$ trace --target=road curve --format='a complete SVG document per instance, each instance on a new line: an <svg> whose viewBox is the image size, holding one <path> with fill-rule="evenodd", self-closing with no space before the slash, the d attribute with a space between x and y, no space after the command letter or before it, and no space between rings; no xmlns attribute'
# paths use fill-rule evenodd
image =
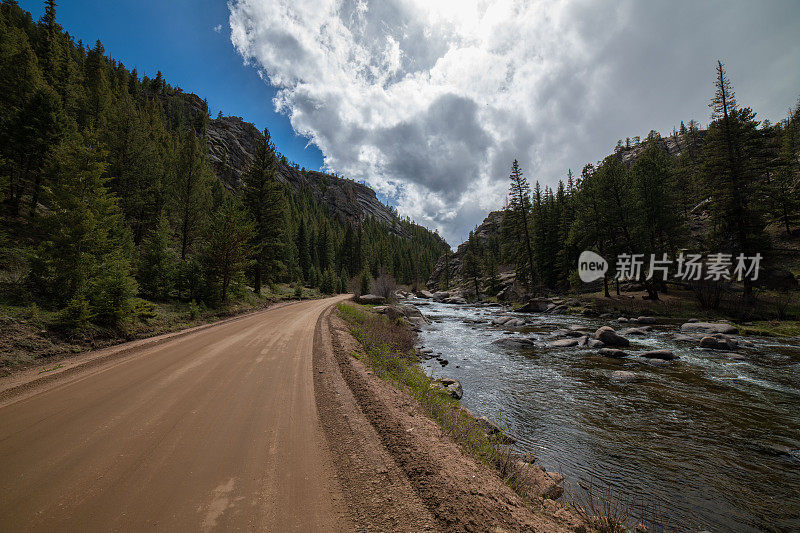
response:
<svg viewBox="0 0 800 533"><path fill-rule="evenodd" d="M0 407L0 531L125 530L156 529L170 531L235 530L282 531L342 531L352 529L343 511L346 507L316 410L312 369L312 353L316 321L337 299L307 301L251 315L140 350Z"/></svg>

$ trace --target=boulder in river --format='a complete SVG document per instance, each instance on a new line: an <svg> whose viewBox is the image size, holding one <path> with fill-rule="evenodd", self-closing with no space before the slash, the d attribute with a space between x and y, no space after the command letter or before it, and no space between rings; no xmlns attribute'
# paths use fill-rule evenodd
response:
<svg viewBox="0 0 800 533"><path fill-rule="evenodd" d="M650 325L655 324L657 323L657 319L653 317L647 316L640 316L635 319L632 319L631 322L633 322L637 324Z"/></svg>
<svg viewBox="0 0 800 533"><path fill-rule="evenodd" d="M561 339L549 342L547 347L569 347L578 346L579 340L575 338L569 338L565 339Z"/></svg>
<svg viewBox="0 0 800 533"><path fill-rule="evenodd" d="M624 351L619 349L611 348L602 348L598 351L598 355L605 357L616 358L623 358L628 354Z"/></svg>
<svg viewBox="0 0 800 533"><path fill-rule="evenodd" d="M608 346L629 346L630 342L625 338L616 333L610 326L604 326L595 331L594 338L601 341Z"/></svg>
<svg viewBox="0 0 800 533"><path fill-rule="evenodd" d="M676 341L687 342L699 342L702 337L701 335L679 333L675 333L672 338Z"/></svg>
<svg viewBox="0 0 800 533"><path fill-rule="evenodd" d="M455 399L460 400L463 396L463 389L461 384L458 380L450 378L441 378L431 383L431 387L449 395Z"/></svg>
<svg viewBox="0 0 800 533"><path fill-rule="evenodd" d="M693 322L686 322L681 327L681 333L697 333L714 334L718 333L723 334L734 334L738 333L737 328L729 324L725 323Z"/></svg>
<svg viewBox="0 0 800 533"><path fill-rule="evenodd" d="M532 339L520 337L512 337L510 338L503 338L493 341L492 344L498 345L510 349L527 349L535 347L535 343Z"/></svg>
<svg viewBox="0 0 800 533"><path fill-rule="evenodd" d="M652 350L640 353L639 356L650 359L657 359L666 361L671 360L678 359L678 356L669 350L663 349L656 350Z"/></svg>
<svg viewBox="0 0 800 533"><path fill-rule="evenodd" d="M735 350L738 346L738 342L734 339L722 334L714 334L714 335L703 337L700 341L700 347L716 350Z"/></svg>
<svg viewBox="0 0 800 533"><path fill-rule="evenodd" d="M643 380L639 375L635 373L630 371L621 370L617 370L612 372L611 377L611 381L618 383L631 383Z"/></svg>
<svg viewBox="0 0 800 533"><path fill-rule="evenodd" d="M589 348L601 348L605 346L605 344L601 341L596 339L590 338L586 340L586 346Z"/></svg>
<svg viewBox="0 0 800 533"><path fill-rule="evenodd" d="M415 294L417 297L422 298L429 299L433 298L433 294L429 291L425 290L418 290Z"/></svg>
<svg viewBox="0 0 800 533"><path fill-rule="evenodd" d="M526 313L543 312L547 310L548 306L553 303L548 299L540 299L532 299L522 306L516 310L517 312Z"/></svg>
<svg viewBox="0 0 800 533"><path fill-rule="evenodd" d="M644 336L648 335L649 326L638 328L634 327L622 329L619 333L621 335L625 335Z"/></svg>

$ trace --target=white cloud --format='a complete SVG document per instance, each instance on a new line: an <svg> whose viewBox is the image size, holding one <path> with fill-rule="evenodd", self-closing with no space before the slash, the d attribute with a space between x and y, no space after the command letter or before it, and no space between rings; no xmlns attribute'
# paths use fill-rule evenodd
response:
<svg viewBox="0 0 800 533"><path fill-rule="evenodd" d="M551 1L405 0L230 0L231 43L278 90L274 106L289 116L294 130L310 138L323 152L327 168L365 181L396 201L400 212L438 230L454 245L490 210L502 206L510 162L517 157L530 179L553 185L568 172L609 152L618 138L645 134L652 128L667 132L682 119L706 120L715 59L726 60L740 100L772 119L781 118L800 90L798 69L782 69L776 81L774 63L779 59L795 65L800 59L800 45L794 35L800 13L794 2L732 5L728 2L606 2L604 6L588 0Z"/></svg>
<svg viewBox="0 0 800 533"><path fill-rule="evenodd" d="M222 31L222 24L218 24L212 28L214 32L219 33L223 32Z"/></svg>

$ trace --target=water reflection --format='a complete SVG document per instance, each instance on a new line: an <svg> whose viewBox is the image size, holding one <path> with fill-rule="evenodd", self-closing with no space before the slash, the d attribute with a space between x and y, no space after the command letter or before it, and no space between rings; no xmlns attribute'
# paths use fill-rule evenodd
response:
<svg viewBox="0 0 800 533"><path fill-rule="evenodd" d="M656 325L646 337L629 337L633 344L630 351L665 348L679 354L680 360L665 365L635 357L612 359L597 356L594 350L579 348L548 348L544 346L554 329L585 326L595 329L610 321L567 316L529 315L531 324L508 331L488 323L503 310L431 303L420 309L435 322L420 334L421 342L450 361L444 369L434 360L423 364L430 373L458 378L465 389L462 403L472 411L503 422L519 439L518 448L535 454L544 465L565 474L569 491L579 496L587 484L608 487L622 501L643 500L665 512L670 524L685 530L788 531L800 528L800 342L750 338L755 345L734 356L698 349L695 343L673 341L672 336L680 324ZM505 348L492 341L520 336L538 341L533 349ZM613 370L634 371L642 380L635 383L618 383L611 380Z"/></svg>

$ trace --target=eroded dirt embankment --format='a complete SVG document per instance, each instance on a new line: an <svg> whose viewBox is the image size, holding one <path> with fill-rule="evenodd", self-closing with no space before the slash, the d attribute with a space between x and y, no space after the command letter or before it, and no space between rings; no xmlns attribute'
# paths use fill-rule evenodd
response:
<svg viewBox="0 0 800 533"><path fill-rule="evenodd" d="M362 488L365 483L371 483L375 489L372 501L349 501L351 514L358 518L379 518L385 521L371 524L364 529L420 531L425 530L468 531L583 531L586 527L576 516L552 501L546 501L538 511L520 499L493 470L465 454L457 444L446 436L435 422L423 414L415 400L381 379L351 354L362 349L350 335L344 322L333 313L325 313L317 324L314 357L315 393L319 413L345 490ZM372 435L377 435L384 449L375 449ZM375 461L384 466L376 475L374 468Z"/></svg>

